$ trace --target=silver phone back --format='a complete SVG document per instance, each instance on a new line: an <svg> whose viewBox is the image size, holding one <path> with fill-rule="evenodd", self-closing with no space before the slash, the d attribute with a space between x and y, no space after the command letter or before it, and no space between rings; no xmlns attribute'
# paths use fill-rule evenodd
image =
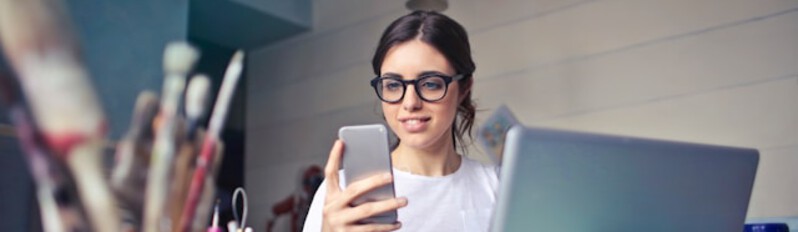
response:
<svg viewBox="0 0 798 232"><path fill-rule="evenodd" d="M392 173L392 169L388 143L388 133L386 128L381 124L373 124L369 125L346 126L339 129L339 138L344 141L344 149L343 162L345 185L347 186L352 183L378 174L387 173ZM358 205L368 202L390 199L396 197L392 183L380 187L361 196L351 203ZM396 211L390 211L361 221L361 223L373 223L388 224L395 223L397 219L397 215Z"/></svg>

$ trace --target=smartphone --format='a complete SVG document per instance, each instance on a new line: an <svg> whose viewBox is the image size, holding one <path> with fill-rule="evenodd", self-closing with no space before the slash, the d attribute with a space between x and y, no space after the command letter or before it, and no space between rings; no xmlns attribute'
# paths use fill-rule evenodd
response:
<svg viewBox="0 0 798 232"><path fill-rule="evenodd" d="M346 126L339 129L339 137L344 143L343 166L346 186L357 181L379 174L386 173L392 173L392 167L388 143L388 132L385 126L381 124ZM393 182L377 188L364 194L353 201L352 204L356 206L364 203L395 198L394 186ZM395 209L360 221L359 223L366 224L376 223L381 224L392 224L397 222L397 213Z"/></svg>

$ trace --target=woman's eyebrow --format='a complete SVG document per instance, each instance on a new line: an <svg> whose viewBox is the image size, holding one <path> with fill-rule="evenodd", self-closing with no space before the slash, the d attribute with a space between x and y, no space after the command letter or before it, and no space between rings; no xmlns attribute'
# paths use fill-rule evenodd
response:
<svg viewBox="0 0 798 232"><path fill-rule="evenodd" d="M417 75L418 78L430 76L440 76L440 75L444 76L448 76L448 75L442 72L438 71L424 71ZM381 75L382 78L388 78L386 77L395 78L400 78L404 77L400 74L391 72L386 72Z"/></svg>
<svg viewBox="0 0 798 232"><path fill-rule="evenodd" d="M402 75L401 75L397 73L388 72L383 74L382 73L381 77L387 77L398 78L402 78Z"/></svg>
<svg viewBox="0 0 798 232"><path fill-rule="evenodd" d="M419 77L434 76L439 75L448 76L448 75L442 72L436 71L425 71L421 73L417 76Z"/></svg>

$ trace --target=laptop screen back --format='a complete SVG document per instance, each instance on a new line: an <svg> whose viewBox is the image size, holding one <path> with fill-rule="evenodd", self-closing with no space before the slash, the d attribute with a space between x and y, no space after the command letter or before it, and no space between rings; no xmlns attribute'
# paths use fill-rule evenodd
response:
<svg viewBox="0 0 798 232"><path fill-rule="evenodd" d="M742 231L758 160L757 150L651 140L531 128L515 127L508 132L501 177L500 195L492 226L492 231Z"/></svg>

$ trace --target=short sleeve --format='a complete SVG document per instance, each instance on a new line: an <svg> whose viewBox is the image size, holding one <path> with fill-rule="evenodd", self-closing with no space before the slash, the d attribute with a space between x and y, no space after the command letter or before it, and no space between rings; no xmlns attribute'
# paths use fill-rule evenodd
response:
<svg viewBox="0 0 798 232"><path fill-rule="evenodd" d="M322 211L324 203L326 196L327 185L327 180L325 179L315 193L303 227L303 232L320 232L322 229L322 217L323 219Z"/></svg>
<svg viewBox="0 0 798 232"><path fill-rule="evenodd" d="M326 177L319 186L315 194L306 218L303 228L303 232L318 232L322 231L323 215L323 209L326 197L327 183ZM344 170L339 170L338 174L340 179L339 188L344 189L345 175Z"/></svg>

